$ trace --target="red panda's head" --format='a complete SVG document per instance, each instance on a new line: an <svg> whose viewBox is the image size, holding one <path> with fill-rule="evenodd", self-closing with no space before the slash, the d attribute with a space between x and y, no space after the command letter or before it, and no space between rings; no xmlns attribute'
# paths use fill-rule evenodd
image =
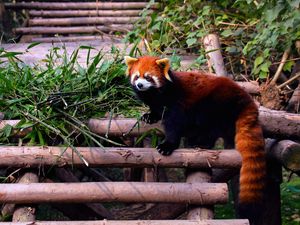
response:
<svg viewBox="0 0 300 225"><path fill-rule="evenodd" d="M167 81L172 81L168 73L170 68L170 64L169 59L165 58L161 59L157 57L148 56L144 56L139 58L133 58L125 55L125 62L127 66L127 76L129 76L131 84L139 91L146 91L152 88L159 88L163 86Z"/></svg>

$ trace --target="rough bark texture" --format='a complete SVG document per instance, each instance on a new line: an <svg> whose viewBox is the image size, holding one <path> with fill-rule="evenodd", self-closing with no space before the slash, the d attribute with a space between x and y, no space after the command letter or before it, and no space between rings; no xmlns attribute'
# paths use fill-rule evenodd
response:
<svg viewBox="0 0 300 225"><path fill-rule="evenodd" d="M296 114L288 113L284 111L269 110L269 109L262 107L260 107L259 114L259 119L261 124L263 128L264 134L267 137L282 139L291 139L300 140L300 114Z"/></svg>
<svg viewBox="0 0 300 225"><path fill-rule="evenodd" d="M26 2L28 3L22 2L24 3L5 3L5 7L7 8L14 9L58 9L62 10L69 9L109 9L115 9L113 10L120 9L142 9L146 7L148 3L149 2L70 2L66 3L58 2ZM151 6L153 8L157 7L157 3Z"/></svg>
<svg viewBox="0 0 300 225"><path fill-rule="evenodd" d="M40 183L30 184L0 184L0 202L5 203L30 203L53 202L58 202L65 203L70 202L74 203L83 202L111 202L115 201L122 202L161 202L191 204L197 204L201 205L206 204L218 204L227 202L228 198L228 190L226 184L220 184L206 183L198 184L176 183L157 183L125 182L88 182L84 183L50 183L44 184Z"/></svg>
<svg viewBox="0 0 300 225"><path fill-rule="evenodd" d="M220 48L221 50L219 39L217 35L215 34L210 34L206 36L205 36L203 40L204 47L206 52L207 52L208 59L210 62L210 66L211 64L214 69L215 73L219 76L227 76L227 72L225 68L221 52Z"/></svg>
<svg viewBox="0 0 300 225"><path fill-rule="evenodd" d="M217 168L239 168L241 164L241 156L237 151L231 150L205 150L179 149L174 152L171 157L159 154L156 149L150 148L105 148L105 149L93 147L76 147L77 150L88 163L92 167L160 167L171 167L208 168L212 167ZM34 146L0 146L0 166L5 167L11 166L18 167L22 167L27 166L38 167L42 165L58 165L60 166L70 164L77 166L83 166L85 165L76 153L73 154L73 150L71 148L48 146Z"/></svg>
<svg viewBox="0 0 300 225"><path fill-rule="evenodd" d="M26 27L16 28L14 31L19 34L82 34L89 33L87 34L115 31L126 31L130 30L134 27L133 26L129 24L121 24L123 25L117 24L111 24L113 25L97 26L82 26L62 27Z"/></svg>
<svg viewBox="0 0 300 225"><path fill-rule="evenodd" d="M199 221L179 220L155 220L150 221L146 220L126 221L125 220L121 221L109 221L105 220L103 221L43 221L31 223L30 225L249 225L249 224L248 220L207 220ZM19 223L11 222L1 223L0 221L0 224L11 225L28 225L28 223Z"/></svg>

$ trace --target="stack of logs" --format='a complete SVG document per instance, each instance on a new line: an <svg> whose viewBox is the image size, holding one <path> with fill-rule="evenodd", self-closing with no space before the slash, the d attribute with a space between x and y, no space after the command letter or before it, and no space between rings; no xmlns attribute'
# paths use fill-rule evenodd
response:
<svg viewBox="0 0 300 225"><path fill-rule="evenodd" d="M78 183L78 178L68 171L68 165L81 168L86 166L82 159L70 148L47 146L0 146L0 165L4 168L39 168L56 167L60 179L67 183L53 183L53 181L45 181L48 183L38 183L38 178L30 173L26 173L27 179L24 185L24 177L16 184L0 184L0 201L6 204L1 213L7 212L13 204L15 221L34 221L34 203L50 203L66 212L66 208L76 211L79 203L84 203L84 206L98 212L103 218L112 219L111 213L98 202L110 202L114 201L139 203L144 202L156 203L148 210L142 214L137 214L135 219L153 219L148 221L85 221L81 224L110 224L114 225L123 224L138 224L142 222L146 225L167 224L180 224L199 225L222 224L245 225L249 223L245 220L212 220L213 216L212 205L225 203L228 199L228 192L226 184L219 182L227 182L239 169L241 162L241 157L237 151L229 150L177 149L170 158L162 156L153 148L126 148L122 147L112 148L76 147L78 151L88 164L90 168L101 167L149 168L191 168L194 172L187 175L187 183L177 183L155 182L154 178L146 180L151 182L111 182L101 176L101 182ZM266 136L271 138L278 137L282 139L291 139L300 140L300 115L260 108L260 119ZM141 123L138 127L133 128L136 123L136 119L89 119L88 124L90 130L101 135L122 136L135 137L154 128L162 129L160 124L149 125ZM281 165L295 172L300 172L300 144L289 140L284 140L277 142L271 140L267 141L266 149L270 158L281 168ZM269 194L271 210L265 213L273 215L266 218L265 224L278 224L271 221L280 219L280 213L277 202L273 205L275 201L280 201L279 184L278 180L274 181L271 174L268 186L273 190ZM176 218L187 210L187 204L191 205L186 221L169 220ZM8 124L13 125L19 122L15 120L11 121L1 120L0 128ZM73 222L59 222L35 223L38 224L77 224ZM28 129L14 135L19 138L31 131ZM208 177L205 171L212 169L212 173ZM66 207L62 207L61 203L69 203ZM163 219L170 219L165 221L159 221ZM23 217L17 212L22 212Z"/></svg>
<svg viewBox="0 0 300 225"><path fill-rule="evenodd" d="M5 3L4 5L6 10L25 10L28 18L24 27L16 28L15 33L23 35L34 35L30 41L47 42L64 41L93 40L97 39L97 33L99 38L99 34L102 35L106 33L125 33L133 28L133 24L139 17L142 10L147 7L148 2L67 2L63 3L59 2L24 2L22 3ZM151 5L152 10L157 7L157 5ZM63 35L59 38L55 37L55 35ZM48 36L46 37L36 37L38 36Z"/></svg>

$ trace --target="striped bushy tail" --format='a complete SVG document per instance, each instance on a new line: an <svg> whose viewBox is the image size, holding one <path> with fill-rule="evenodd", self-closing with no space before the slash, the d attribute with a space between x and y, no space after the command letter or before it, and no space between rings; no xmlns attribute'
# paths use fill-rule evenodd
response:
<svg viewBox="0 0 300 225"><path fill-rule="evenodd" d="M242 157L242 166L240 172L239 201L239 217L249 219L251 225L257 225L262 218L264 194L264 190L266 179L266 165L264 147L264 140L262 130L258 120L258 110L255 103L251 103L243 109L236 122L236 131L235 142L236 148L240 153Z"/></svg>

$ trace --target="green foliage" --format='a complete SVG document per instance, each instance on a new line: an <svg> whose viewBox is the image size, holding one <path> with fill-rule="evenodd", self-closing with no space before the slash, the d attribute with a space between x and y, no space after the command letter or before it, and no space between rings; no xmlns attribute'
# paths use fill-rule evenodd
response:
<svg viewBox="0 0 300 225"><path fill-rule="evenodd" d="M16 128L20 130L30 128L33 130L22 139L32 145L40 144L40 145L63 144L71 147L78 142L77 138L81 133L84 138L80 140L80 145L97 145L102 146L102 142L105 141L111 144L118 144L114 142L91 132L84 123L88 119L92 117L103 116L108 112L112 114L124 114L133 107L138 105L133 96L132 91L127 79L124 75L126 69L121 57L116 49L112 47L114 59L108 60L104 58L105 53L100 51L95 56L91 57L92 48L87 46L82 46L74 52L68 58L66 54L59 55L59 48L55 47L51 50L44 61L45 65L32 67L23 63L18 57L22 53L16 52L8 52L0 48L0 111L5 112L6 119L22 119ZM7 144L11 135L13 130L11 126L6 126L0 133L0 142ZM82 49L87 50L87 61L85 66L81 65L77 62L78 54ZM37 43L33 43L28 48L34 47Z"/></svg>
<svg viewBox="0 0 300 225"><path fill-rule="evenodd" d="M299 0L281 1L268 0L266 1L242 0L210 1L197 0L185 1L184 4L178 0L166 0L161 2L161 8L153 13L148 10L143 11L141 19L136 24L136 28L126 36L126 41L137 44L142 39L146 39L153 50L159 53L171 54L178 49L202 55L204 54L201 41L202 38L209 33L218 33L221 40L223 53L233 73L239 73L244 71L251 70L254 75L264 79L269 73L269 67L274 60L278 61L284 50L292 46L295 40L299 39L300 33L300 21Z"/></svg>

